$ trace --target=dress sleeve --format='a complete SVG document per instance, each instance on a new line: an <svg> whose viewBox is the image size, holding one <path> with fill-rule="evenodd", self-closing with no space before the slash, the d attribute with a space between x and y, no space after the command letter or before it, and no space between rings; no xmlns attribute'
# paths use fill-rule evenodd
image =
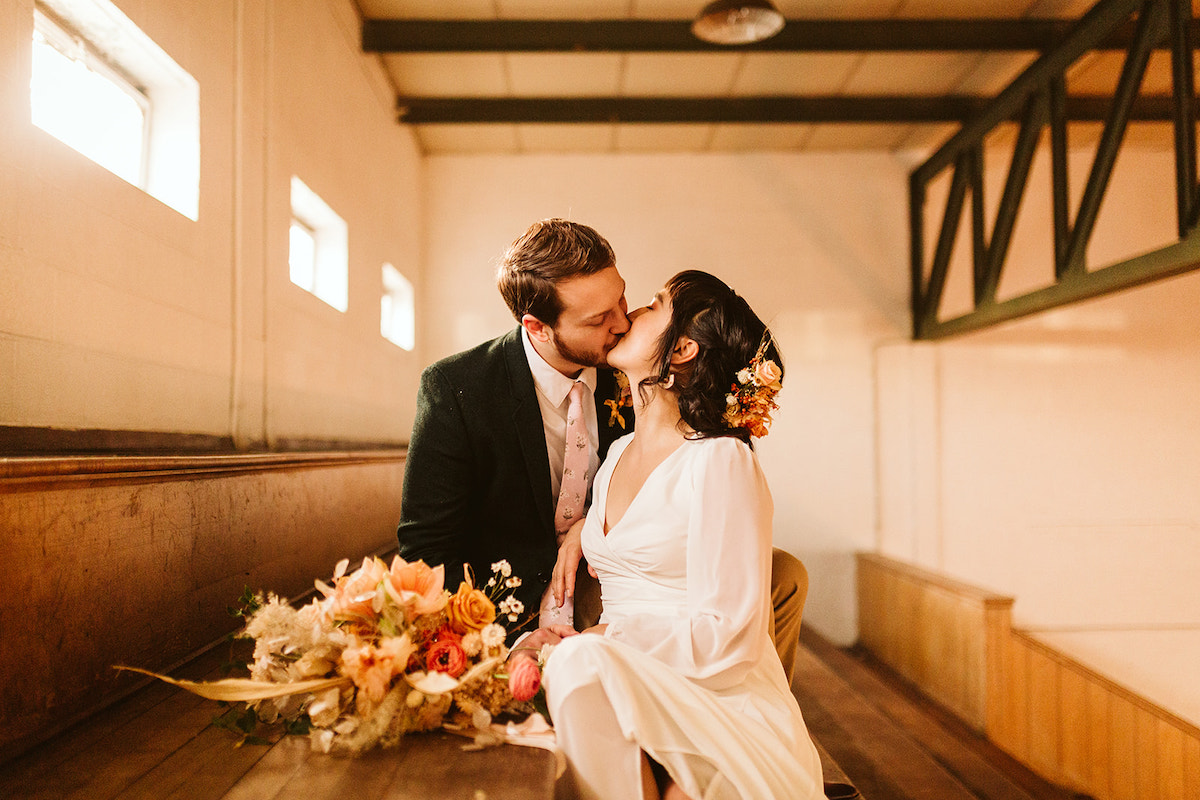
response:
<svg viewBox="0 0 1200 800"><path fill-rule="evenodd" d="M768 623L773 501L756 457L747 445L730 437L709 442L697 459L692 475L694 493L687 533L687 617L640 615L625 618L607 628L606 635L631 645L711 687L722 688L740 683L769 648Z"/></svg>

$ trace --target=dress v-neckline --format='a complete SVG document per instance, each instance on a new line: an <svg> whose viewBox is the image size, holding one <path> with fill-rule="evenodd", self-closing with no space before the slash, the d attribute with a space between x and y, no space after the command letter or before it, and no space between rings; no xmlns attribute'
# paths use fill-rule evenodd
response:
<svg viewBox="0 0 1200 800"><path fill-rule="evenodd" d="M677 448L665 457L651 470L626 507L620 518L613 524L609 524L608 504L612 480L629 445L623 447L612 470L609 474L605 488L603 515L601 522L601 535L605 538L617 527L621 524L638 501L644 489L665 464L672 460L691 440L685 439Z"/></svg>

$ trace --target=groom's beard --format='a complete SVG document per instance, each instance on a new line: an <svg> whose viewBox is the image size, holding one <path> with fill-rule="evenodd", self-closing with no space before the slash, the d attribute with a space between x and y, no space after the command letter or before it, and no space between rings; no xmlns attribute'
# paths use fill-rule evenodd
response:
<svg viewBox="0 0 1200 800"><path fill-rule="evenodd" d="M607 349L598 351L584 348L575 348L558 336L554 336L554 346L561 357L581 367L608 367L607 355L610 348L619 342L619 338Z"/></svg>

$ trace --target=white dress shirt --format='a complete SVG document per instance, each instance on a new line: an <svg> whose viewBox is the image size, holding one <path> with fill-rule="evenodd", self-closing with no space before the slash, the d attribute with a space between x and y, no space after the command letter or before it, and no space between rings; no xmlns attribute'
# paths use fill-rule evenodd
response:
<svg viewBox="0 0 1200 800"><path fill-rule="evenodd" d="M597 383L597 370L593 367L585 368L576 379L568 378L546 362L533 347L527 331L522 330L522 340L535 385L537 398L542 418L550 470L552 496L552 503L557 501L564 467L565 433L569 402L567 397L575 381L584 382L583 412L589 440L589 458L588 465L589 487L599 465L598 446L598 426L594 395Z"/></svg>

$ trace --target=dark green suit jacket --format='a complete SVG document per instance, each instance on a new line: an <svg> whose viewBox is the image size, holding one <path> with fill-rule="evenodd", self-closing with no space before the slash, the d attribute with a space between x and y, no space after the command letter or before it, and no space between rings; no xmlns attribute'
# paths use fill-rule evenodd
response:
<svg viewBox="0 0 1200 800"><path fill-rule="evenodd" d="M535 612L550 578L558 551L553 524L554 503L544 430L535 387L521 340L520 327L503 336L433 364L423 371L418 392L416 415L406 463L398 537L401 555L408 560L422 559L430 565L445 564L447 588L454 592L462 579L464 562L472 567L477 588L488 581L491 564L505 558L523 582L516 594L529 614ZM596 393L600 459L614 440L632 427L632 408L622 409L626 427L609 423L611 411L603 402L618 396L614 371L600 368Z"/></svg>

